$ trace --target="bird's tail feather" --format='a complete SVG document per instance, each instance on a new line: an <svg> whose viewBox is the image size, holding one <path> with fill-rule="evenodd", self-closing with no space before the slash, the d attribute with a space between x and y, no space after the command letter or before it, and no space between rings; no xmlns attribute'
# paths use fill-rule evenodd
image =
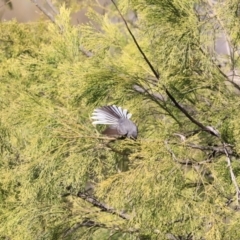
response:
<svg viewBox="0 0 240 240"><path fill-rule="evenodd" d="M93 121L93 124L110 124L108 125L118 124L119 119L126 118L124 119L129 119L131 118L131 114L125 109L123 109L120 107L113 105L111 106L106 106L99 108L95 109L93 113L91 118L96 121Z"/></svg>

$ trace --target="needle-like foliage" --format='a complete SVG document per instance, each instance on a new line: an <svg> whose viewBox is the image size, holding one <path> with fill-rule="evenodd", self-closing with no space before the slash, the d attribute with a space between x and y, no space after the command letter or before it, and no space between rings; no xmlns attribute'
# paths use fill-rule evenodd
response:
<svg viewBox="0 0 240 240"><path fill-rule="evenodd" d="M239 4L237 0L214 1L176 0L120 0L117 6L113 0L102 16L89 9L88 15L92 22L74 27L70 23L70 11L63 6L52 22L22 24L11 22L0 24L0 177L0 238L16 240L23 239L229 239L240 239L239 227L240 181L239 154L240 150L238 70L240 66L239 59ZM101 128L91 125L91 114L95 108L113 104L128 109L139 128L138 140L123 139L113 140L100 134Z"/></svg>

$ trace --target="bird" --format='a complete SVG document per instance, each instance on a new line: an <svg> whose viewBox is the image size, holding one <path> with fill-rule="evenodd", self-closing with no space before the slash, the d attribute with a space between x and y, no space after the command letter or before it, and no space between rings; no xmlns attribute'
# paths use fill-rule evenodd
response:
<svg viewBox="0 0 240 240"><path fill-rule="evenodd" d="M130 119L132 115L132 114L127 111L129 110L127 110L115 105L108 105L110 106L105 106L94 109L91 119L93 119L93 124L99 124L110 125L101 133L111 137L123 138L127 137L136 141L138 133L138 129L135 123L133 123Z"/></svg>

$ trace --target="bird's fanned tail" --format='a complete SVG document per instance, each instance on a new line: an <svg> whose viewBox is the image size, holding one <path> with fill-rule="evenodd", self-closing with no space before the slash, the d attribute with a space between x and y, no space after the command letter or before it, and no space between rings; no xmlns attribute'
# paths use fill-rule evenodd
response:
<svg viewBox="0 0 240 240"><path fill-rule="evenodd" d="M114 105L110 106L106 106L99 108L95 109L93 113L91 118L94 120L93 123L94 124L102 124L111 125L118 124L119 119L126 118L124 119L129 119L131 118L131 114L125 109L123 109Z"/></svg>

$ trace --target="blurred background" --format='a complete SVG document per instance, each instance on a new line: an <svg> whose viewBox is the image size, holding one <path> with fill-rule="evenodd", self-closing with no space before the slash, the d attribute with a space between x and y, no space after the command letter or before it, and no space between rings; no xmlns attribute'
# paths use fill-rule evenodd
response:
<svg viewBox="0 0 240 240"><path fill-rule="evenodd" d="M84 23L88 22L88 18L86 15L87 7L91 7L99 13L104 14L105 8L112 1L108 0L51 0L53 1L45 0L34 0L36 1L28 0L0 0L0 21L9 21L15 19L16 21L25 23L26 22L36 21L40 18L47 18L36 6L34 2L36 2L47 10L51 10L50 9L48 2L53 2L54 6L58 6L64 3L67 6L72 8L73 12L71 18L72 24L76 25L77 24ZM98 7L100 3L101 7Z"/></svg>

